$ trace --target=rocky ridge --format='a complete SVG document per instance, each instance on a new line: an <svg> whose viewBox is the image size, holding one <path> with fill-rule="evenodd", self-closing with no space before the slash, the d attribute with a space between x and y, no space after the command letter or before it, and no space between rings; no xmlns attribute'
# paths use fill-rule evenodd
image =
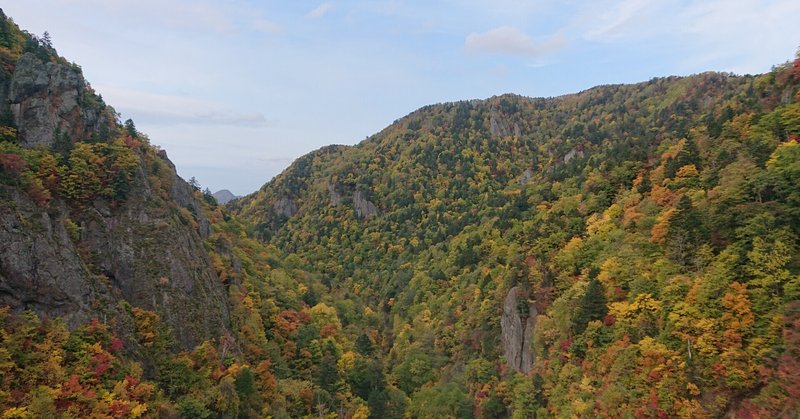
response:
<svg viewBox="0 0 800 419"><path fill-rule="evenodd" d="M62 317L73 327L99 317L116 325L123 336L133 333L129 306L157 311L173 331L180 346L188 349L207 339L219 337L229 329L227 293L224 286L217 277L202 241L211 231L190 186L177 175L165 153L146 149L138 154L139 163L126 200L113 203L100 198L79 204L55 195L47 207L36 205L27 194L14 187L0 186L0 306L10 306L14 311L31 310L50 318ZM8 106L3 113L11 115L18 134L18 144L25 148L70 150L78 141L104 142L123 132L114 112L89 88L78 67L53 58L48 61L27 51L0 71L0 100ZM158 185L151 184L157 177Z"/></svg>

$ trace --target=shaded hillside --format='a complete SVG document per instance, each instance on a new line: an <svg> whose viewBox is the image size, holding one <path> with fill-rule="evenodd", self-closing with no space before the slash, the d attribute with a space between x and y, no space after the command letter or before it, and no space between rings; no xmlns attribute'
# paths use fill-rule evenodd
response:
<svg viewBox="0 0 800 419"><path fill-rule="evenodd" d="M795 410L790 399L795 383L784 374L796 364L798 277L798 208L799 64L795 61L760 77L710 73L687 77L658 78L641 84L604 86L553 99L535 99L506 95L485 100L426 106L354 147L328 147L303 157L256 193L232 203L231 210L251 223L258 237L299 258L306 269L320 273L331 290L361 301L382 316L382 324L373 331L380 339L387 382L410 398L407 414L497 417L632 415L718 416L728 412L772 414Z"/></svg>

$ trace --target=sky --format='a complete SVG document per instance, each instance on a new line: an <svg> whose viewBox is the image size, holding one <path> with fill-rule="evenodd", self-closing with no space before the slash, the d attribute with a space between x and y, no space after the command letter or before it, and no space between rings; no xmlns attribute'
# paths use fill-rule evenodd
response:
<svg viewBox="0 0 800 419"><path fill-rule="evenodd" d="M226 188L240 196L254 191L302 155L327 144L355 144L416 109L429 104L485 98L510 92L533 97L548 97L577 92L601 84L644 82L654 77L716 71L750 74L762 73L794 57L800 43L800 0L574 0L554 1L532 0L332 0L328 1L182 0L9 0L0 7L24 29L39 36L47 30L60 54L80 65L93 88L126 119L131 118L153 143L165 149L182 177L195 179L213 191Z"/></svg>

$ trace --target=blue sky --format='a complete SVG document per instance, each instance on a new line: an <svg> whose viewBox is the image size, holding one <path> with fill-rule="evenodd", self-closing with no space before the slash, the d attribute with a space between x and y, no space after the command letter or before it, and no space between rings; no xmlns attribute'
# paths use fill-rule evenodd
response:
<svg viewBox="0 0 800 419"><path fill-rule="evenodd" d="M131 117L152 142L165 148L184 178L194 177L213 190L227 188L238 194L251 193L301 155L327 144L355 144L415 109L428 104L512 93L538 97L577 92L599 84L639 82L656 76L685 75L711 70L758 74L793 57L800 43L800 0L603 0L593 1L435 0L421 1L377 0L283 1L207 0L14 0L2 7L22 28L39 35L48 30L59 53L82 66L89 83L126 119Z"/></svg>

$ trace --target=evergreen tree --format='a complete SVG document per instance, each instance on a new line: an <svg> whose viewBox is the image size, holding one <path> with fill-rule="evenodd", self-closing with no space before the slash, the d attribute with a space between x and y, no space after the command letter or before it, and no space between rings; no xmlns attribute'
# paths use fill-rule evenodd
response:
<svg viewBox="0 0 800 419"><path fill-rule="evenodd" d="M573 323L574 325L573 329L576 334L582 333L586 328L589 322L603 319L607 313L607 304L602 283L594 277L589 282L585 293L579 303L578 312Z"/></svg>
<svg viewBox="0 0 800 419"><path fill-rule="evenodd" d="M13 40L11 36L11 32L9 23L7 17L0 8L0 46L7 48L11 48L13 44Z"/></svg>
<svg viewBox="0 0 800 419"><path fill-rule="evenodd" d="M124 127L127 134L134 138L138 137L138 132L132 119L128 118L124 123Z"/></svg>
<svg viewBox="0 0 800 419"><path fill-rule="evenodd" d="M336 348L332 342L328 341L326 344L323 356L317 372L317 382L321 388L334 395L337 391L339 380L339 376L337 364L339 359Z"/></svg>
<svg viewBox="0 0 800 419"><path fill-rule="evenodd" d="M40 39L40 41L43 47L49 50L53 49L52 43L52 39L50 33L47 31L45 31Z"/></svg>
<svg viewBox="0 0 800 419"><path fill-rule="evenodd" d="M690 266L694 252L707 235L705 227L699 213L693 206L690 198L685 195L683 195L676 206L676 210L670 219L667 240L667 251L671 258L685 268Z"/></svg>
<svg viewBox="0 0 800 419"><path fill-rule="evenodd" d="M200 189L200 185L198 181L195 176L192 176L188 181L188 183L193 190L195 191L199 191Z"/></svg>
<svg viewBox="0 0 800 419"><path fill-rule="evenodd" d="M698 170L702 169L700 165L701 164L700 155L695 142L691 139L684 139L682 148L674 158L668 160L665 166L665 175L668 179L674 177L678 170L682 167L688 165L695 165Z"/></svg>
<svg viewBox="0 0 800 419"><path fill-rule="evenodd" d="M369 356L373 354L374 350L374 346L370 338L366 333L362 333L357 339L355 343L355 347L357 352L362 355Z"/></svg>
<svg viewBox="0 0 800 419"><path fill-rule="evenodd" d="M206 187L203 191L203 197L204 201L213 207L215 207L219 204L208 187Z"/></svg>

